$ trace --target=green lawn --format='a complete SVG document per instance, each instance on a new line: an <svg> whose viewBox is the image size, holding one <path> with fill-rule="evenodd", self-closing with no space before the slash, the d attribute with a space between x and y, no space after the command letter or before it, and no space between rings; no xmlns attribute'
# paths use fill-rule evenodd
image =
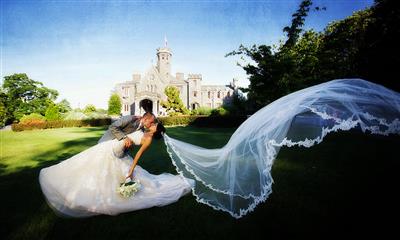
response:
<svg viewBox="0 0 400 240"><path fill-rule="evenodd" d="M164 207L156 207L113 216L99 216L82 219L61 218L55 215L45 202L38 183L38 175L41 168L55 164L95 144L104 131L104 128L65 128L17 132L1 131L0 168L0 204L1 208L0 235L2 239L156 239L239 239L260 236L266 239L273 236L286 237L318 237L322 238L369 235L377 234L380 238L389 233L396 234L397 221L400 211L397 190L400 182L398 178L400 166L398 159L399 136L388 137L367 135L356 131L336 133L328 136L324 142L311 148L282 148L273 167L272 174L274 178L273 192L268 199L257 207L255 211L238 220L224 212L216 211L205 205L196 202L192 195L185 196L175 203ZM212 129L188 127L167 128L169 136L208 148L222 147L236 129ZM139 164L150 172L156 174L164 172L176 173L162 142L158 141L145 154Z"/></svg>

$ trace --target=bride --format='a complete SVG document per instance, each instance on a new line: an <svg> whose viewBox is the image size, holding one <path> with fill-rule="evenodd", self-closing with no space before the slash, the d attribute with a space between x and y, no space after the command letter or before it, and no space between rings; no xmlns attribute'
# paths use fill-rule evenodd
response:
<svg viewBox="0 0 400 240"><path fill-rule="evenodd" d="M400 93L394 91L377 84L360 79L337 79L303 89L285 96L265 106L241 124L224 147L217 149L207 149L174 139L163 133L167 150L179 175L163 174L156 176L150 174L139 166L135 166L139 157L135 156L134 162L127 156L120 158L115 157L119 152L114 149L119 149L117 140L103 142L57 165L42 170L40 174L40 183L50 205L60 212L72 216L88 216L102 213L114 215L123 212L155 206L161 206L175 201L191 189L197 201L218 210L228 212L232 217L240 218L254 210L257 205L265 201L272 192L273 179L271 173L272 166L281 147L301 146L310 147L323 141L324 137L331 132L356 128L368 133L385 135L400 134ZM116 186L124 179L124 173L133 174L133 178L139 179L144 187L131 199L123 199L115 193ZM156 135L164 131L160 124L153 127L148 135L138 131L129 135L137 145L142 144L143 150L137 153L141 154Z"/></svg>
<svg viewBox="0 0 400 240"><path fill-rule="evenodd" d="M41 170L39 176L40 186L50 207L57 213L64 216L79 217L86 217L100 214L115 215L125 212L157 206L163 206L175 202L182 196L190 192L194 185L194 180L177 175L166 173L158 175L152 175L136 163L148 148L154 139L160 139L166 130L161 123L152 124L146 132L139 130L127 135L134 145L141 145L134 158L127 154L121 154L124 150L124 142L116 139L102 142L58 164ZM117 186L128 178L140 181L141 186L138 192L130 198L125 198L117 193Z"/></svg>

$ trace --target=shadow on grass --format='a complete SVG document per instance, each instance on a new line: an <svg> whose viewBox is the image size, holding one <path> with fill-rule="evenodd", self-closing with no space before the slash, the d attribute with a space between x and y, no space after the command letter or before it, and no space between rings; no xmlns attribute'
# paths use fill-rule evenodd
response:
<svg viewBox="0 0 400 240"><path fill-rule="evenodd" d="M207 239L211 238L238 239L258 236L269 237L310 237L329 238L335 236L363 236L377 234L381 237L396 232L396 222L390 219L398 217L399 210L397 192L399 181L396 175L400 165L396 155L400 141L400 137L389 137L373 136L355 132L342 132L328 135L324 142L311 148L282 148L272 170L274 179L273 192L265 202L256 207L255 211L238 220L234 219L224 212L216 211L205 205L196 202L192 195L187 195L175 203L162 207L157 207L121 214L117 216L99 216L82 219L70 219L57 217L46 204L42 195L38 181L38 175L41 168L52 165L77 153L73 152L60 154L55 150L34 157L38 159L38 167L21 169L17 172L1 176L0 187L2 194L0 202L2 207L1 222L1 236L12 238L33 239L156 239ZM209 142L215 141L219 147L225 144L233 130L215 130L177 127L167 129L169 136L206 147L211 146ZM162 141L155 141L150 150L145 153L139 164L153 174L164 172L175 172ZM85 148L95 144L98 139L88 138L64 143L59 150L79 145Z"/></svg>

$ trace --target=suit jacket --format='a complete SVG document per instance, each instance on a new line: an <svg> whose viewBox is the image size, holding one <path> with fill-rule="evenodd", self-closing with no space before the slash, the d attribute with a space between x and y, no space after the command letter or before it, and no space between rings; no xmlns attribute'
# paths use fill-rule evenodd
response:
<svg viewBox="0 0 400 240"><path fill-rule="evenodd" d="M140 124L140 117L132 115L127 115L129 116L124 116L119 119L111 124L108 129L103 135L98 142L99 143L110 140L115 139L121 140L125 138L127 134L131 133L137 130L141 127Z"/></svg>

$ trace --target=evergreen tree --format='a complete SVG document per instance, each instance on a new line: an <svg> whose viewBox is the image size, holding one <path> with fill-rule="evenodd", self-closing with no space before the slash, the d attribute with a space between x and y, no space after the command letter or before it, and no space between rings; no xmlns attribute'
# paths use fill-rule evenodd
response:
<svg viewBox="0 0 400 240"><path fill-rule="evenodd" d="M170 86L165 88L165 93L167 97L167 101L162 101L161 104L167 111L169 115L174 115L187 114L191 113L189 111L184 105L181 99L180 100L179 91L176 87L172 86Z"/></svg>
<svg viewBox="0 0 400 240"><path fill-rule="evenodd" d="M109 100L108 103L108 114L111 115L120 115L121 113L122 103L120 97L119 98L118 94L115 93L111 95Z"/></svg>

